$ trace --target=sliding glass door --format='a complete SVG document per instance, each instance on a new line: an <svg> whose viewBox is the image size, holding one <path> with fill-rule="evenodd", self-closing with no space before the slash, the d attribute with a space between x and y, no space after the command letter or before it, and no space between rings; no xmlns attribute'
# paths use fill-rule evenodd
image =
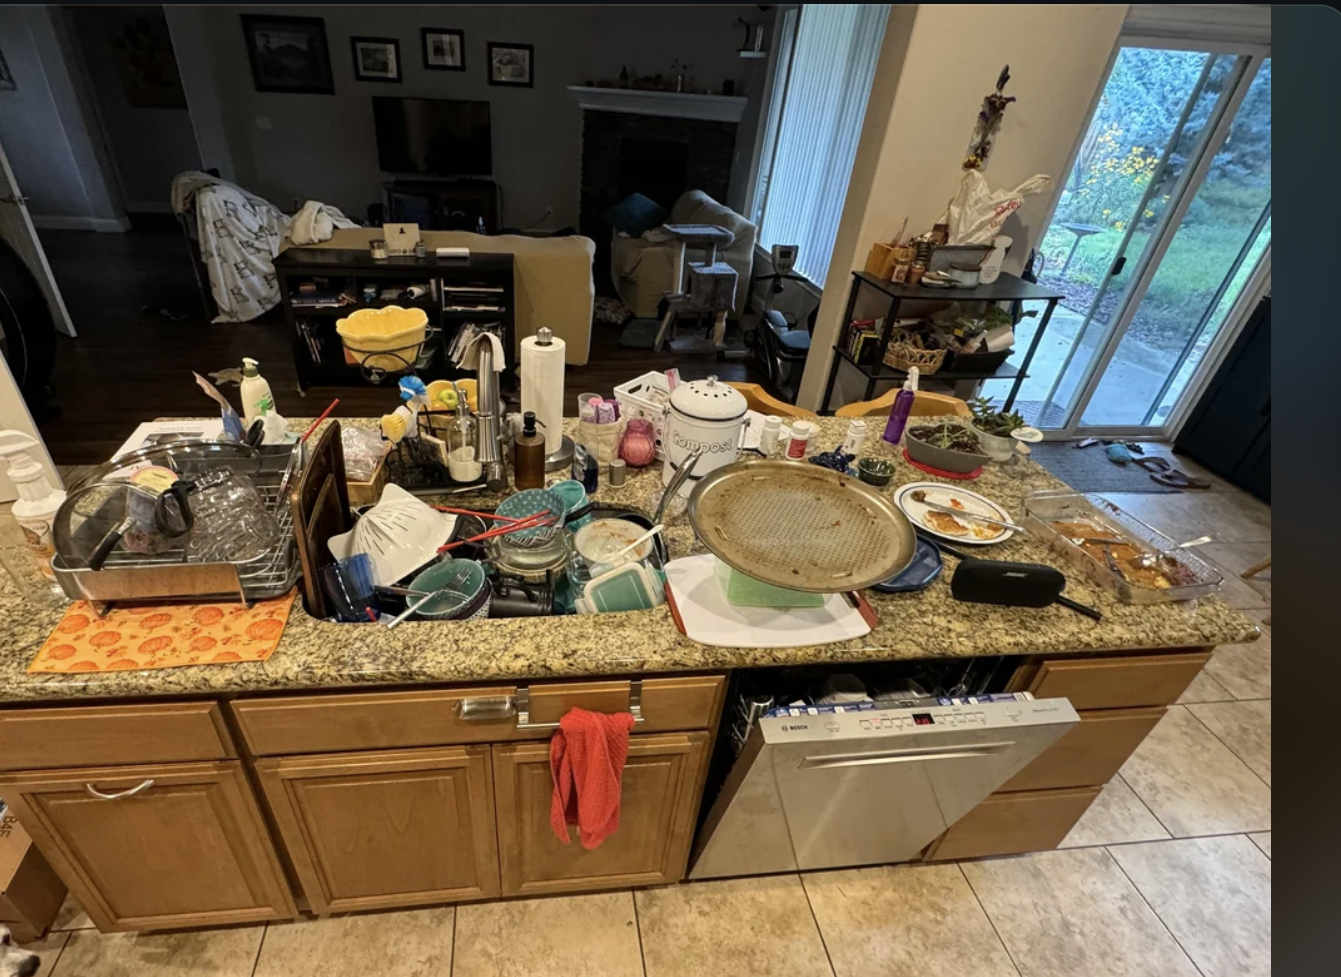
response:
<svg viewBox="0 0 1341 977"><path fill-rule="evenodd" d="M1166 435L1222 343L1216 343L1261 263L1270 255L1270 60L1261 53L1221 52L1131 44L1120 49L1040 250L1044 259L1039 280L1064 295L1017 402L1032 422L1057 437L1091 434L1153 436Z"/></svg>

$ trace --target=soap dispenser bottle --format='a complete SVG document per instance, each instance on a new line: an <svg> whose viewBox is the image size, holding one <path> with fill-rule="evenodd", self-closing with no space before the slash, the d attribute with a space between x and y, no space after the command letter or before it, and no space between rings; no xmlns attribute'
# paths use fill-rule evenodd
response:
<svg viewBox="0 0 1341 977"><path fill-rule="evenodd" d="M258 373L258 361L249 357L243 357L244 365L240 391L244 417L244 428L248 430L256 419L274 411L274 401L272 392L267 380Z"/></svg>
<svg viewBox="0 0 1341 977"><path fill-rule="evenodd" d="M545 437L536 430L536 414L530 410L523 414L523 427L521 433L514 437L514 458L513 462L515 487L519 490L543 488L545 475Z"/></svg>

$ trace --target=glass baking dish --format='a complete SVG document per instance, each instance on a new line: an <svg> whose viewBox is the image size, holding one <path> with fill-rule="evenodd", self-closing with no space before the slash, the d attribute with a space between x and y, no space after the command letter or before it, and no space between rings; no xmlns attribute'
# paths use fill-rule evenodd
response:
<svg viewBox="0 0 1341 977"><path fill-rule="evenodd" d="M1093 581L1113 593L1120 602L1139 605L1199 598L1216 592L1224 578L1216 569L1101 496L1067 491L1046 491L1029 494L1023 502L1022 525ZM1171 573L1180 581L1161 586L1135 581L1122 572L1123 562L1107 557L1126 552L1127 547L1155 556L1157 569ZM1057 528L1057 522L1073 523L1067 530L1084 529L1084 536L1110 543L1108 548L1091 543L1088 549L1076 540L1078 533Z"/></svg>

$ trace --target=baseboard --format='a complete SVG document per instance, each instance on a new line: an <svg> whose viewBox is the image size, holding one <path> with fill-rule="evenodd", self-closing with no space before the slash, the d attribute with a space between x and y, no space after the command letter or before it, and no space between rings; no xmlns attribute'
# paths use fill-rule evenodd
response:
<svg viewBox="0 0 1341 977"><path fill-rule="evenodd" d="M126 201L125 208L128 214L138 213L169 214L173 212L171 202L164 200L150 200L148 201Z"/></svg>
<svg viewBox="0 0 1341 977"><path fill-rule="evenodd" d="M131 229L131 223L128 218L104 219L88 217L44 216L33 215L31 219L35 227L39 229L64 230L84 230L109 233L125 233Z"/></svg>

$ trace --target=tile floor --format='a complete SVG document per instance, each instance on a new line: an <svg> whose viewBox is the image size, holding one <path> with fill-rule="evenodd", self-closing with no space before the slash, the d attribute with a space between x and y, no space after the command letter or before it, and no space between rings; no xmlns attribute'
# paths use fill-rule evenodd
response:
<svg viewBox="0 0 1341 977"><path fill-rule="evenodd" d="M691 884L667 888L410 911L221 930L159 935L99 935L78 908L68 904L54 933L38 947L45 977L453 977L716 977L724 973L805 977L1108 977L1232 977L1270 974L1271 867L1270 628L1264 625L1261 641L1217 650L1212 661L1075 827L1060 851L956 864L907 865ZM1175 538L1216 537L1201 553L1225 569L1227 599L1261 621L1270 614L1270 573L1245 583L1236 574L1269 554L1270 508L1213 478L1213 489L1203 494L1113 496L1114 500Z"/></svg>

